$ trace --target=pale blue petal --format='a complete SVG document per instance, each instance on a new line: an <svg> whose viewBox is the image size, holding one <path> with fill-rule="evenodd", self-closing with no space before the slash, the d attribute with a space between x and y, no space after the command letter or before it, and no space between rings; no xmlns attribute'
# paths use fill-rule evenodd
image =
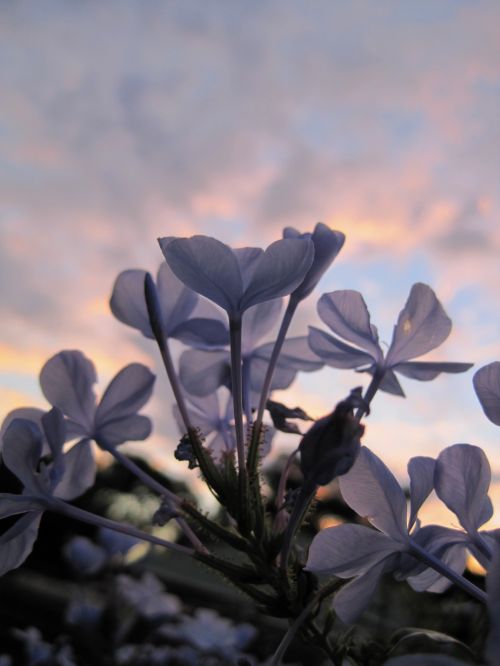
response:
<svg viewBox="0 0 500 666"><path fill-rule="evenodd" d="M415 522L419 510L424 502L432 491L434 486L435 459L423 456L417 456L410 459L408 463L408 472L410 479L410 515L408 528L410 531Z"/></svg>
<svg viewBox="0 0 500 666"><path fill-rule="evenodd" d="M37 473L37 469L42 452L42 433L36 424L30 421L22 419L14 419L7 428L3 439L4 444L2 452L3 462L12 473L23 483L24 487L35 494L43 493L47 490L43 485Z"/></svg>
<svg viewBox="0 0 500 666"><path fill-rule="evenodd" d="M278 365L285 368L286 367L305 372L311 372L322 368L324 364L310 348L308 342L308 336L299 336L295 337L287 338L283 344L282 349L278 358ZM255 350L254 355L259 358L269 361L274 347L274 341L260 346Z"/></svg>
<svg viewBox="0 0 500 666"><path fill-rule="evenodd" d="M63 477L54 490L54 497L66 500L71 500L81 495L95 483L96 465L92 450L91 444L89 440L82 440L73 446L64 456L64 463L65 467Z"/></svg>
<svg viewBox="0 0 500 666"><path fill-rule="evenodd" d="M500 362L496 361L485 366L480 369L474 374L473 383L475 390L485 414L489 420L495 424L500 426Z"/></svg>
<svg viewBox="0 0 500 666"><path fill-rule="evenodd" d="M395 477L379 458L366 447L362 447L354 464L348 472L339 479L340 487L342 495L347 504L361 516L367 518L373 525L386 534L396 540L406 542L407 534L406 517L407 513L406 498Z"/></svg>
<svg viewBox="0 0 500 666"><path fill-rule="evenodd" d="M195 292L184 285L176 276L166 262L163 262L158 270L157 281L157 290L165 331L166 337L173 337L172 332L183 322L190 317L198 301L198 296Z"/></svg>
<svg viewBox="0 0 500 666"><path fill-rule="evenodd" d="M387 393L401 397L405 397L405 394L403 390L395 373L390 369L385 369L383 376L381 380L378 388L383 391ZM376 366L371 367L363 371L368 373L373 376Z"/></svg>
<svg viewBox="0 0 500 666"><path fill-rule="evenodd" d="M113 447L128 441L140 441L146 439L151 434L152 428L151 420L146 416L135 414L121 417L106 422L99 426L95 434L96 441L101 445Z"/></svg>
<svg viewBox="0 0 500 666"><path fill-rule="evenodd" d="M250 247L236 248L232 250L237 260L243 283L243 292L247 289L252 280L260 258L264 251L260 248Z"/></svg>
<svg viewBox="0 0 500 666"><path fill-rule="evenodd" d="M342 369L351 369L373 364L373 357L368 353L347 344L325 332L310 325L308 339L311 350L326 364L332 367Z"/></svg>
<svg viewBox="0 0 500 666"><path fill-rule="evenodd" d="M428 525L417 531L412 538L415 542L443 562L458 574L462 574L465 568L466 562L468 537L464 532L435 525ZM417 591L428 591L438 593L445 591L451 584L448 578L444 577L434 570L421 564L415 566L416 575L405 576L411 587Z"/></svg>
<svg viewBox="0 0 500 666"><path fill-rule="evenodd" d="M486 514L487 495L491 479L491 469L485 453L478 447L467 444L456 444L443 450L437 459L434 480L434 486L438 496L452 512L456 514L461 524L467 532L474 534L484 521Z"/></svg>
<svg viewBox="0 0 500 666"><path fill-rule="evenodd" d="M15 419L22 419L30 421L36 424L42 432L42 425L41 418L45 412L44 410L32 407L23 407L21 408L17 408L9 412L4 419L0 431L0 452L2 446L3 438L6 431L11 422ZM43 455L49 452L47 443L45 441L44 443Z"/></svg>
<svg viewBox="0 0 500 666"><path fill-rule="evenodd" d="M370 316L365 303L360 293L352 290L340 290L324 294L318 301L317 310L321 319L336 335L368 352L372 359L378 363L382 361L382 353L370 323Z"/></svg>
<svg viewBox="0 0 500 666"><path fill-rule="evenodd" d="M226 386L230 385L230 356L228 351L217 351L189 350L182 353L179 362L179 377L182 384L188 393L194 396L204 396L216 390L221 386Z"/></svg>
<svg viewBox="0 0 500 666"><path fill-rule="evenodd" d="M260 394L268 368L268 361L257 357L254 354L251 359L250 370L250 387L253 392ZM278 390L288 388L294 380L298 370L284 366L276 365L273 375L270 390Z"/></svg>
<svg viewBox="0 0 500 666"><path fill-rule="evenodd" d="M153 338L145 299L144 284L146 271L138 269L132 269L121 272L117 277L113 287L112 295L110 301L110 308L114 316L120 321L138 330L145 336L149 338Z"/></svg>
<svg viewBox="0 0 500 666"><path fill-rule="evenodd" d="M321 530L314 538L309 549L308 559L306 565L306 570L348 578L364 573L390 555L401 550L403 546L387 536L375 530L364 526L351 524L345 524Z"/></svg>
<svg viewBox="0 0 500 666"><path fill-rule="evenodd" d="M294 296L299 299L304 299L311 293L325 272L329 267L341 249L345 241L345 235L341 232L332 230L323 223L318 223L312 233L301 234L289 226L283 230L283 238L310 238L314 245L314 260L302 283L295 289Z"/></svg>
<svg viewBox="0 0 500 666"><path fill-rule="evenodd" d="M247 355L253 351L263 337L269 333L276 324L282 308L282 299L273 299L249 308L244 314L242 322L242 351L243 355Z"/></svg>
<svg viewBox="0 0 500 666"><path fill-rule="evenodd" d="M449 336L452 324L432 289L425 284L417 283L412 287L407 301L398 318L390 348L387 355L386 362L388 366L393 366L425 354L438 346Z"/></svg>
<svg viewBox="0 0 500 666"><path fill-rule="evenodd" d="M282 239L271 244L259 258L256 264L252 280L246 290L240 303L240 310L243 311L255 304L290 294L302 281L312 263L314 256L314 247L312 241L305 239Z"/></svg>
<svg viewBox="0 0 500 666"><path fill-rule="evenodd" d="M169 336L176 339L189 346L200 349L210 349L227 347L229 344L229 332L227 327L219 320L196 317L182 322L174 329L169 332Z"/></svg>
<svg viewBox="0 0 500 666"><path fill-rule="evenodd" d="M12 516L29 512L38 511L43 510L44 506L42 502L37 497L7 493L0 493L0 520Z"/></svg>
<svg viewBox="0 0 500 666"><path fill-rule="evenodd" d="M344 623L349 624L355 621L368 605L385 570L390 567L393 558L390 556L385 560L381 561L359 577L355 578L344 586L336 593L332 604L335 612Z"/></svg>
<svg viewBox="0 0 500 666"><path fill-rule="evenodd" d="M433 380L437 376L442 373L449 373L453 374L465 372L471 368L474 364L468 363L440 362L431 362L416 361L401 363L393 366L394 370L410 378L425 381Z"/></svg>
<svg viewBox="0 0 500 666"><path fill-rule="evenodd" d="M191 423L195 427L199 428L206 437L216 428L220 420L220 412L218 394L214 391L202 397L190 395L186 401L186 406ZM177 405L174 405L174 414L181 433L186 431L185 425L182 419Z"/></svg>
<svg viewBox="0 0 500 666"><path fill-rule="evenodd" d="M20 518L16 523L0 536L0 577L7 572L20 566L26 559L31 552L38 533L39 526L42 514L42 510L38 512L31 512Z"/></svg>
<svg viewBox="0 0 500 666"><path fill-rule="evenodd" d="M66 427L62 412L56 406L48 412L44 414L41 418L43 430L49 446L53 459L57 461L58 458L62 456L63 445L66 440Z"/></svg>
<svg viewBox="0 0 500 666"><path fill-rule="evenodd" d="M100 429L109 421L132 415L138 411L149 399L152 393L155 380L155 375L144 365L137 363L132 363L121 370L111 381L103 395L95 415L95 427Z"/></svg>
<svg viewBox="0 0 500 666"><path fill-rule="evenodd" d="M94 366L90 360L84 356L82 352L74 350L68 350L60 352L47 361L40 372L40 384L44 395L50 404L60 408L63 413L71 419L82 426L88 431L92 430L95 407L95 397L92 386L97 380Z"/></svg>
<svg viewBox="0 0 500 666"><path fill-rule="evenodd" d="M163 239L159 239L160 245L168 264L177 277L187 286L196 292L208 298L230 313L238 312L238 307L243 291L243 282L238 261L234 253L228 246L213 238L202 236L195 236L190 238L178 238L165 243Z"/></svg>

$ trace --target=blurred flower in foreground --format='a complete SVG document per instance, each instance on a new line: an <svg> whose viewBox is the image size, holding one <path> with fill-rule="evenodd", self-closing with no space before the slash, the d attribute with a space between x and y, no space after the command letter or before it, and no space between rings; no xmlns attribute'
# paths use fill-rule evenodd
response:
<svg viewBox="0 0 500 666"><path fill-rule="evenodd" d="M95 478L95 464L89 440L85 439L74 445L67 453L63 453L63 446L66 437L65 424L61 411L56 407L42 417L43 431L51 452L51 461L47 462L42 456L43 436L38 426L33 422L22 419L14 419L7 428L3 440L2 459L7 468L22 482L23 494L0 493L0 518L25 514L0 536L0 575L22 564L31 551L36 538L42 514L53 498L68 500L76 498L93 485Z"/></svg>
<svg viewBox="0 0 500 666"><path fill-rule="evenodd" d="M309 342L311 348L327 365L337 368L348 368L379 375L379 388L392 394L404 396L403 391L394 373L396 371L407 377L424 381L432 380L442 372L459 373L468 370L473 364L442 362L410 361L429 352L444 342L450 333L452 324L431 288L419 282L412 287L406 303L398 318L389 350L385 356L379 343L377 328L371 324L368 309L360 293L352 290L335 291L323 295L318 302L318 314L338 338L314 327L310 327Z"/></svg>

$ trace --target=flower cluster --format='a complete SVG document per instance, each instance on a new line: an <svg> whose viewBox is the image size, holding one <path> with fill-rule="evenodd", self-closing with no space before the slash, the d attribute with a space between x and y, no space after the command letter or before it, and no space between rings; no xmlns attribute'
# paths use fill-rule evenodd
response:
<svg viewBox="0 0 500 666"><path fill-rule="evenodd" d="M478 602L488 604L492 626L484 657L492 664L500 662L499 535L483 528L494 512L488 493L492 474L486 455L475 445L459 443L445 448L436 458L417 456L408 461L409 501L393 474L362 441L373 398L378 390L405 396L396 374L427 382L442 373L465 373L473 364L420 360L448 339L452 322L430 286L415 283L398 318L388 350L384 352L362 295L352 290L325 292L318 301L318 314L331 333L311 326L308 335L286 337L293 317L302 300L309 296L344 245L344 235L320 223L306 235L290 228L265 250L253 247L233 249L218 240L203 236L158 239L165 259L155 281L146 270L125 270L115 280L109 305L116 318L156 343L176 401L172 412L182 438L174 456L198 471L223 510L223 520L213 519L138 466L120 447L124 442L145 440L153 430L150 419L140 412L152 394L156 377L144 364L130 363L114 377L98 402L93 389L97 376L93 364L81 351L63 350L48 360L40 371L40 385L50 409L21 408L8 414L2 427L2 463L19 482L20 493L0 493L0 518L16 518L0 536L0 575L22 564L31 552L44 511L54 511L94 525L102 534L119 533L129 545L141 539L195 559L221 573L268 614L291 619L291 627L269 664L278 664L297 630L305 640L315 640L336 665L356 657L342 627L355 621L371 601L382 575L389 573L418 591L441 593L453 583ZM92 487L95 477L94 444L107 452L158 495L158 505L151 517L152 527L176 521L184 542L169 541L156 534L82 510L69 502ZM315 372L325 365L370 374L367 388L355 387L347 397L337 396L330 413L316 420L304 435L293 419L312 420L300 406L292 408L272 398L273 391L290 387L299 372ZM300 532L319 489L337 478L344 502L360 519L319 531L305 550ZM196 652L219 650L224 635L233 636L221 658L235 657L248 640L237 637L232 624L200 610L177 627ZM274 497L268 499L261 462L269 452L276 429L300 439L283 469ZM66 546L66 556L82 575L98 574L110 558L107 544L79 536ZM473 384L487 418L500 426L500 361L476 371ZM170 603L147 575L140 584L121 579L123 596L145 616ZM456 515L460 528L420 524L419 510L432 492ZM487 592L463 576L467 555L472 554L488 572ZM300 456L301 486L287 494L287 481L295 456ZM314 620L320 605L333 594L332 608L320 632ZM386 663L393 666L414 664L410 657L391 657ZM116 663L129 663L136 653L125 648ZM184 346L176 359L171 353L171 339ZM212 547L215 541L224 544L224 555ZM158 658L171 658L165 649Z"/></svg>

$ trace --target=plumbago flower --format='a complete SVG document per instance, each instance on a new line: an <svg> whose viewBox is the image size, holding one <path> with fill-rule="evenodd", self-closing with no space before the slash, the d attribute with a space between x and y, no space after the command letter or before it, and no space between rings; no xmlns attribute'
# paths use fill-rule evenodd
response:
<svg viewBox="0 0 500 666"><path fill-rule="evenodd" d="M167 262L174 273L184 284L223 308L228 314L230 320L238 319L251 306L289 294L302 283L314 259L314 245L310 239L284 239L274 242L264 251L259 248L249 248L233 249L214 238L203 236L194 236L190 238L160 238L159 243Z"/></svg>
<svg viewBox="0 0 500 666"><path fill-rule="evenodd" d="M468 370L473 364L465 363L414 361L409 360L422 356L440 345L449 336L452 323L431 288L424 284L418 283L412 287L407 301L398 318L389 349L385 355L379 343L377 328L371 324L368 309L360 293L352 290L342 290L323 294L318 303L318 313L323 322L332 330L336 337L314 327L310 327L309 342L312 350L330 367L356 369L377 377L377 384L380 389L396 395L405 396L395 373L397 372L407 377L424 381L432 380L442 372L459 373Z"/></svg>
<svg viewBox="0 0 500 666"><path fill-rule="evenodd" d="M228 345L229 335L226 326L215 316L196 316L199 300L198 295L177 279L166 262L163 262L158 271L156 284L163 331L166 338L174 338L193 347L210 348ZM139 330L144 336L151 339L155 337L151 327L145 296L145 284L146 270L132 269L121 272L115 281L110 302L111 309L116 318L128 325ZM208 306L204 305L206 311Z"/></svg>
<svg viewBox="0 0 500 666"><path fill-rule="evenodd" d="M45 397L52 406L59 408L66 418L66 436L68 440L76 438L93 439L101 448L111 449L127 441L147 439L151 431L151 422L149 418L137 413L151 396L155 377L148 368L138 363L131 364L122 369L112 380L97 405L93 385L97 380L96 372L93 364L82 352L74 350L64 350L47 360L40 373L40 384ZM8 415L7 420L31 414L24 409L15 410ZM37 412L33 410L32 414L35 421L39 418Z"/></svg>
<svg viewBox="0 0 500 666"><path fill-rule="evenodd" d="M460 574L465 567L465 547L481 556L489 546L477 530L491 515L491 503L487 495L489 484L489 466L482 450L470 445L460 444L449 447L442 452L436 461L427 457L411 458L408 467L410 482L410 515L408 519L406 496L395 478L381 460L367 448L363 446L351 470L339 479L341 491L346 503L360 515L368 519L376 530L360 525L346 524L323 530L314 539L310 548L306 569L314 572L331 574L343 578L353 578L335 595L333 607L343 622L352 622L367 605L383 573L393 572L399 580L405 579L416 591L442 592L451 582L442 576L443 568L428 568L432 558L450 571ZM433 489L459 519L466 532L431 525L419 529L417 521L418 510Z"/></svg>
<svg viewBox="0 0 500 666"><path fill-rule="evenodd" d="M61 411L56 407L41 417L42 429L35 423L29 420L16 418L6 428L3 438L2 460L6 467L19 479L23 486L22 495L0 493L0 518L25 514L0 536L0 575L22 564L31 551L37 536L38 529L43 512L57 500L73 500L93 485L95 478L95 464L89 439L83 439L73 446L67 453L63 452L63 445L66 439L66 424ZM43 455L44 439L48 446L50 457L48 462Z"/></svg>

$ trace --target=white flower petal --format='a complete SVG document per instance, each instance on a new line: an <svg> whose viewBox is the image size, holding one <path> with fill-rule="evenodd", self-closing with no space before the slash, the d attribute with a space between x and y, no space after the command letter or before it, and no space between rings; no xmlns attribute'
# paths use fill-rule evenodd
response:
<svg viewBox="0 0 500 666"><path fill-rule="evenodd" d="M249 308L244 314L242 324L242 351L243 355L251 353L255 348L263 337L269 333L276 324L282 308L282 299L273 299Z"/></svg>
<svg viewBox="0 0 500 666"><path fill-rule="evenodd" d="M449 336L452 324L432 289L427 285L417 282L411 289L408 299L398 318L390 348L387 354L386 362L387 366L391 367L427 353L438 346Z"/></svg>
<svg viewBox="0 0 500 666"><path fill-rule="evenodd" d="M406 498L396 479L382 461L366 447L362 447L354 464L349 471L339 479L340 487L342 495L347 504L361 516L367 518L377 528L389 536L399 541L406 541L407 537L406 514L407 516Z"/></svg>
<svg viewBox="0 0 500 666"><path fill-rule="evenodd" d="M196 317L179 323L177 327L169 331L169 336L176 339L189 346L200 349L210 349L226 347L229 345L229 332L226 326L219 320Z"/></svg>

